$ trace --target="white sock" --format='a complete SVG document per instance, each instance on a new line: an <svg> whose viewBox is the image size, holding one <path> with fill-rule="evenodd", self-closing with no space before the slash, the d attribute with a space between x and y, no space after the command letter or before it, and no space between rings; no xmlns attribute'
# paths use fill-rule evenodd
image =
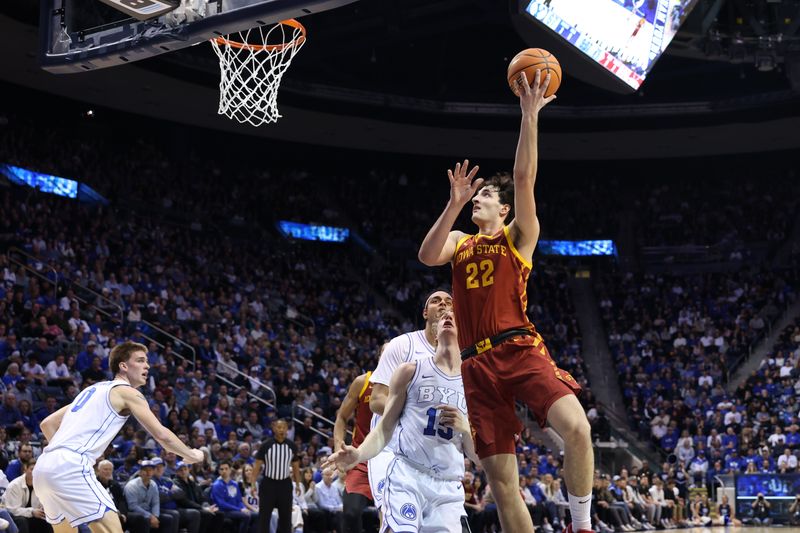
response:
<svg viewBox="0 0 800 533"><path fill-rule="evenodd" d="M572 519L572 529L574 533L576 533L580 530L591 530L591 517L590 513L592 497L591 492L588 495L580 497L568 493L569 506Z"/></svg>

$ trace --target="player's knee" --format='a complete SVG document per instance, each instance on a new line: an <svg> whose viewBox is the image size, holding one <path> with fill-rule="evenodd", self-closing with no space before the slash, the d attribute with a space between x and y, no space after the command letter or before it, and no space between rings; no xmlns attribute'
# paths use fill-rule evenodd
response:
<svg viewBox="0 0 800 533"><path fill-rule="evenodd" d="M504 502L512 498L519 498L519 483L517 479L513 478L511 479L497 479L491 482L491 487L492 493L498 501Z"/></svg>
<svg viewBox="0 0 800 533"><path fill-rule="evenodd" d="M565 434L562 437L572 443L585 442L591 442L591 427L586 417L583 413L580 413L581 416L577 416L570 418L563 429Z"/></svg>

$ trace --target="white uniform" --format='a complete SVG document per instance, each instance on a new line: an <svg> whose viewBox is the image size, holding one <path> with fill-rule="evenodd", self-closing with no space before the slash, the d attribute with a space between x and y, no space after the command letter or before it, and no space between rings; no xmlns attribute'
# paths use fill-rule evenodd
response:
<svg viewBox="0 0 800 533"><path fill-rule="evenodd" d="M438 422L439 410L435 407L445 404L458 408L462 415L467 418L467 407L461 375L449 377L434 364L433 357L417 361L417 367L408 388L408 396L392 440L394 457L388 468L384 490L382 531L425 533L462 533L461 517L466 515L464 506L465 496L461 481L464 475L463 437L451 427L441 426Z"/></svg>
<svg viewBox="0 0 800 533"><path fill-rule="evenodd" d="M389 386L392 374L402 363L415 361L434 356L435 348L427 341L424 329L400 335L390 340L380 359L377 367L370 377L371 382ZM382 504L383 491L387 469L394 456L391 450L391 446L388 446L375 457L368 461L368 477L375 507L380 508ZM371 429L375 428L380 419L380 415L373 415L371 423Z"/></svg>
<svg viewBox="0 0 800 533"><path fill-rule="evenodd" d="M66 519L72 527L98 520L109 510L117 512L113 499L97 479L93 468L96 462L125 423L128 417L119 415L111 405L109 395L112 387L130 385L123 380L101 382L85 389L77 396L65 413L60 426L53 438L37 461L33 473L33 486L44 508L47 521L54 525Z"/></svg>

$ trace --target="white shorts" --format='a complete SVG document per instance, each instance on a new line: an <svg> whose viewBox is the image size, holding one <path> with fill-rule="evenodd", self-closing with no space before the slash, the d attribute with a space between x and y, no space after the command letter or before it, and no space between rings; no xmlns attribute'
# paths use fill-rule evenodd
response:
<svg viewBox="0 0 800 533"><path fill-rule="evenodd" d="M465 494L461 480L445 480L431 476L412 466L401 458L394 458L388 469L384 491L382 533L386 532L390 527L393 532L426 533L462 533L461 517L466 515L465 506Z"/></svg>
<svg viewBox="0 0 800 533"><path fill-rule="evenodd" d="M94 460L87 456L65 449L59 449L43 453L37 460L33 473L33 488L44 508L46 520L51 524L57 524L66 519L72 527L101 519L108 510L118 512L111 496L97 479L94 470Z"/></svg>
<svg viewBox="0 0 800 533"><path fill-rule="evenodd" d="M368 477L371 491L375 507L380 509L382 505L384 488L386 475L389 465L395 457L393 452L387 447L376 456L368 461Z"/></svg>

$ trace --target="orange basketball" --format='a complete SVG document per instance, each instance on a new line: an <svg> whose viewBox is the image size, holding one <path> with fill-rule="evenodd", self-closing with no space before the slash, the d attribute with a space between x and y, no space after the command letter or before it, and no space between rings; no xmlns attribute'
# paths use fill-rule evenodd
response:
<svg viewBox="0 0 800 533"><path fill-rule="evenodd" d="M514 94L519 95L516 79L520 72L524 71L529 84L533 83L536 71L541 69L541 83L544 84L547 73L551 75L550 83L544 96L548 97L555 93L561 85L562 73L560 64L554 55L547 51L539 48L529 48L518 53L511 61L508 66L507 73L507 77L509 85Z"/></svg>

